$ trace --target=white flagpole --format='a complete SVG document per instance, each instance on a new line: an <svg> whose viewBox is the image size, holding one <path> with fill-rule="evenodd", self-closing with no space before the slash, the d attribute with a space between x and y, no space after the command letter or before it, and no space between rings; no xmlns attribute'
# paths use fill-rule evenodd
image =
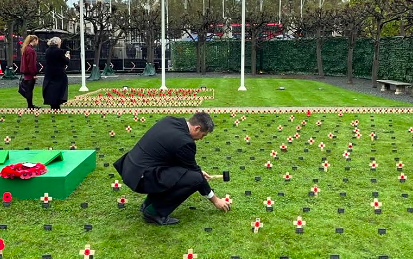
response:
<svg viewBox="0 0 413 259"><path fill-rule="evenodd" d="M168 88L166 87L165 80L165 46L166 48L165 39L165 0L161 0L161 18L162 36L161 34L162 40L162 79L162 83L160 89L163 90L167 90Z"/></svg>
<svg viewBox="0 0 413 259"><path fill-rule="evenodd" d="M242 0L242 22L241 41L241 84L239 88L237 89L240 91L245 91L247 90L245 86L245 8L245 0Z"/></svg>
<svg viewBox="0 0 413 259"><path fill-rule="evenodd" d="M79 91L89 91L89 90L86 85L86 78L85 59L85 48L84 29L84 13L83 15L84 0L80 0L80 36L81 44L80 42L81 48L81 55L80 53L81 59L81 69L82 81L82 85Z"/></svg>

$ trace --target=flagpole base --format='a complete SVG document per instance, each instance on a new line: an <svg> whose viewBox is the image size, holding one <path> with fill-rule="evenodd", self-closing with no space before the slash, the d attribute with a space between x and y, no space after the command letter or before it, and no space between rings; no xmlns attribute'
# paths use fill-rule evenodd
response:
<svg viewBox="0 0 413 259"><path fill-rule="evenodd" d="M238 91L247 91L246 87L244 86L240 86L238 89Z"/></svg>
<svg viewBox="0 0 413 259"><path fill-rule="evenodd" d="M89 90L86 86L82 86L79 90L79 91L84 92L89 91Z"/></svg>
<svg viewBox="0 0 413 259"><path fill-rule="evenodd" d="M167 90L169 89L165 86L161 86L160 89L161 90Z"/></svg>

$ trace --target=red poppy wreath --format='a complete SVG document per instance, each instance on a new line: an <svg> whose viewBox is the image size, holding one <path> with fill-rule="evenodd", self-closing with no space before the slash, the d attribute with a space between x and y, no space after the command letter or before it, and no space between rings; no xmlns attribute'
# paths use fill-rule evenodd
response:
<svg viewBox="0 0 413 259"><path fill-rule="evenodd" d="M12 165L8 165L1 170L0 176L4 178L8 178L12 179L15 178L28 179L33 178L37 176L45 174L47 171L47 169L44 164L40 163L19 163Z"/></svg>

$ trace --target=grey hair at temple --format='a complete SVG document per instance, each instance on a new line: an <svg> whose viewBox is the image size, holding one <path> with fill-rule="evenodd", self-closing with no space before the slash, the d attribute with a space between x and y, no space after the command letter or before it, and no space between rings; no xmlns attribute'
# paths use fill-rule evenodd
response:
<svg viewBox="0 0 413 259"><path fill-rule="evenodd" d="M193 126L199 125L201 127L201 131L206 132L212 132L214 128L214 124L212 119L210 115L207 113L203 112L200 112L196 113L187 121Z"/></svg>

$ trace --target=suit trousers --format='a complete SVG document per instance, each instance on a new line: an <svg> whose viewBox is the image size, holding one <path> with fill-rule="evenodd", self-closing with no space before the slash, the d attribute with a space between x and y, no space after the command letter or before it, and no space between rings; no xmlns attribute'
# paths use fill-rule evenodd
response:
<svg viewBox="0 0 413 259"><path fill-rule="evenodd" d="M203 176L200 172L196 171L188 170L173 186L167 187L163 186L159 186L153 189L162 190L157 192L152 192L152 190L157 181L154 179L153 174L146 175L140 180L137 188L135 191L139 193L144 193L148 194L148 200L150 204L152 204L158 214L159 215L164 217L170 214L182 203L190 196L195 192L199 190L202 195L204 189L209 187Z"/></svg>

